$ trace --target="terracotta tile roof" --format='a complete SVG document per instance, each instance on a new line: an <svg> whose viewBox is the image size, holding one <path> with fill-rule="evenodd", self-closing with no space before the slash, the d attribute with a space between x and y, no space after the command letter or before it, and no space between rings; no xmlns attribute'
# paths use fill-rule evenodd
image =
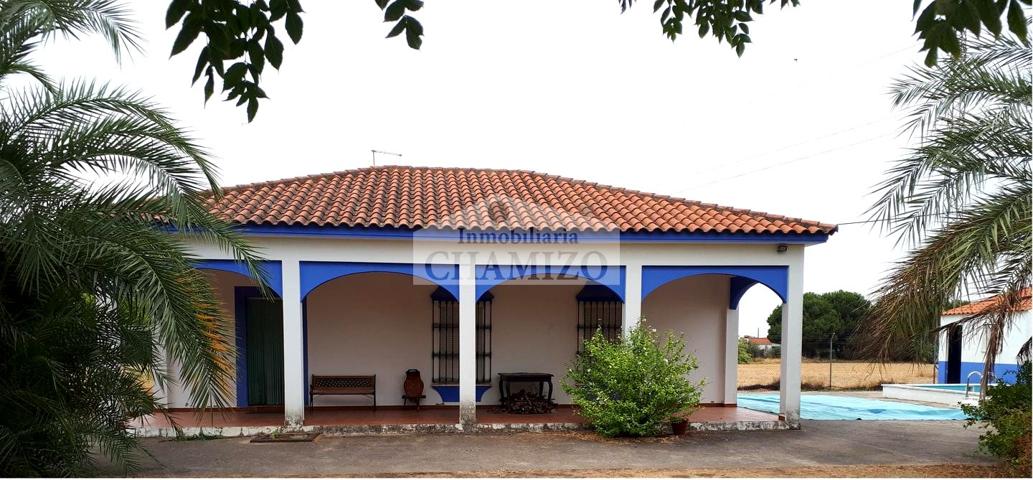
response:
<svg viewBox="0 0 1033 480"><path fill-rule="evenodd" d="M419 228L517 229L642 232L685 232L819 234L835 233L837 226L647 193L528 171L508 170L382 166L273 181L226 188L221 199L208 198L209 209L223 218L239 224L325 226Z"/></svg>
<svg viewBox="0 0 1033 480"><path fill-rule="evenodd" d="M943 312L944 316L955 315L973 315L981 313L995 304L1000 301L1000 296L994 296L989 298L956 307ZM1021 292L1021 298L1018 305L1014 311L1026 311L1033 308L1033 298L1031 298L1031 289L1027 288Z"/></svg>
<svg viewBox="0 0 1033 480"><path fill-rule="evenodd" d="M748 343L752 345L775 345L768 338L764 337L758 337L746 336Z"/></svg>

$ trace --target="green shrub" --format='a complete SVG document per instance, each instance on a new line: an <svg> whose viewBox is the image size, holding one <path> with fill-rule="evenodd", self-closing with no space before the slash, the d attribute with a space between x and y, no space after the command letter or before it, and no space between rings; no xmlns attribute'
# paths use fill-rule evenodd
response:
<svg viewBox="0 0 1033 480"><path fill-rule="evenodd" d="M967 426L978 423L986 430L980 437L980 447L985 451L1004 460L1013 471L1029 479L1031 472L1031 408L1031 364L1027 362L1020 367L1015 383L1010 385L1002 383L988 388L985 400L976 406L962 405L963 411L970 417Z"/></svg>
<svg viewBox="0 0 1033 480"><path fill-rule="evenodd" d="M693 383L688 380L687 375L697 368L697 358L684 354L684 342L680 336L670 334L662 341L657 337L655 329L648 328L643 321L632 331L627 339L609 341L599 332L586 342L584 350L577 358L563 383L564 388L580 412L600 434L607 436L650 436L660 434L676 415L693 409L698 405L704 381Z"/></svg>
<svg viewBox="0 0 1033 480"><path fill-rule="evenodd" d="M740 338L738 341L738 364L746 364L751 362L754 357L754 353L752 347L749 342L746 338Z"/></svg>

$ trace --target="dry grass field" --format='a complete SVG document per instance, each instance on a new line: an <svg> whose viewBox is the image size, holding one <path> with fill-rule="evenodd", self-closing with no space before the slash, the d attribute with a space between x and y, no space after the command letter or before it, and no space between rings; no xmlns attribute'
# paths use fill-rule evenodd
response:
<svg viewBox="0 0 1033 480"><path fill-rule="evenodd" d="M865 362L842 361L833 363L832 372L832 386L834 390L866 390L875 389L884 383L932 383L934 376L933 365L925 364L897 363L882 365ZM749 364L739 364L738 369L738 385L740 389L777 388L779 380L779 359L762 359ZM803 359L801 378L804 390L828 389L829 381L829 363Z"/></svg>

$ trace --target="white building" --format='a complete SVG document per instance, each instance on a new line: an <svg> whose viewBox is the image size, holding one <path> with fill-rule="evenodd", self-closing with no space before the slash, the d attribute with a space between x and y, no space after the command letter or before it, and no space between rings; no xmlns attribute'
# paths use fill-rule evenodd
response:
<svg viewBox="0 0 1033 480"><path fill-rule="evenodd" d="M972 383L977 383L980 378L972 373L984 371L985 347L985 339L980 331L972 325L956 325L946 329L940 339L937 378L937 383L966 383L971 375ZM1033 316L1031 312L1030 290L1026 289L1011 329L1007 332L1002 351L997 357L993 372L998 379L1013 383L1018 367L1016 357L1023 344L1031 337ZM998 301L997 296L957 307L944 312L940 321L940 326L947 326L973 315L980 313Z"/></svg>
<svg viewBox="0 0 1033 480"><path fill-rule="evenodd" d="M769 356L774 352L776 348L780 348L779 344L774 343L766 337L757 337L747 335L743 336L753 350L765 356Z"/></svg>
<svg viewBox="0 0 1033 480"><path fill-rule="evenodd" d="M735 405L739 299L748 288L760 283L783 299L781 419L791 427L799 424L803 270L805 246L823 243L837 230L833 225L708 204L525 171L400 167L378 167L234 187L209 203L212 211L237 224L264 256L268 284L278 300L259 299L253 279L221 249L189 239L201 269L207 269L237 333L236 406L283 404L286 425L302 425L308 407L367 404L361 397L317 396L311 402L308 394L312 375L376 375L377 404L389 406L402 404L402 383L407 369L419 369L427 386L425 404L459 405L458 424L474 423L478 407L499 401L499 372L541 372L555 375L555 401L570 403L559 385L585 336L599 328L614 337L645 319L656 329L684 334L687 348L700 359L696 376L707 380L702 402L712 405ZM192 408L187 393L174 386L165 394L170 407Z"/></svg>

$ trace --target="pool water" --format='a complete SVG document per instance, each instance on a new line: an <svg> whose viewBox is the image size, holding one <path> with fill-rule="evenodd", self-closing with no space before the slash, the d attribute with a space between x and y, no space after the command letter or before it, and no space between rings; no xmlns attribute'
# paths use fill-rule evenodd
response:
<svg viewBox="0 0 1033 480"><path fill-rule="evenodd" d="M801 398L801 418L811 420L966 420L966 416L960 409L936 407L907 403L838 395L804 394ZM779 413L779 393L774 393L738 394L738 406L749 409L772 413Z"/></svg>
<svg viewBox="0 0 1033 480"><path fill-rule="evenodd" d="M966 391L966 385L962 384L921 384L920 387L923 388L927 388L941 390L957 391L962 393ZM974 384L969 387L969 391L975 393L980 393L980 387L978 384Z"/></svg>

